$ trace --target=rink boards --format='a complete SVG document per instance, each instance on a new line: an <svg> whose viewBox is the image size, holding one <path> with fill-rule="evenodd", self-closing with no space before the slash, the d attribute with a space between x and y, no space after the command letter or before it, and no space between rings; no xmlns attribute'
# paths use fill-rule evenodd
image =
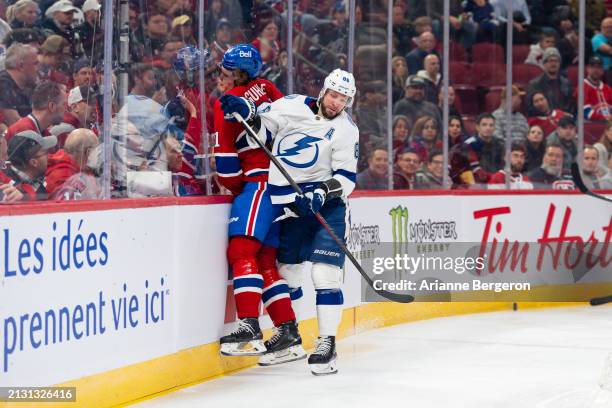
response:
<svg viewBox="0 0 612 408"><path fill-rule="evenodd" d="M106 406L131 401L250 366L257 361L252 358L220 358L216 341L235 317L225 256L228 201L224 196L207 198L135 200L86 203L46 204L1 209L0 248L0 338L1 344L0 379L1 386L64 385L77 386L77 404L83 406ZM600 242L609 241L612 213L609 204L575 193L418 194L361 193L351 199L351 226L348 248L358 256L365 256L362 248L377 242L388 243L402 239L411 241L478 242L495 238L529 242L545 237L596 237ZM361 302L361 279L351 265L345 273L345 310L340 334L344 336L382 326L432 317L512 308L512 302L415 303L406 305ZM316 336L314 293L308 281L299 326L308 347ZM583 286L565 282L563 290L585 290ZM591 289L605 286L596 279L588 283ZM543 307L551 303L529 304ZM268 318L263 326L271 327ZM612 258L612 248L606 258Z"/></svg>

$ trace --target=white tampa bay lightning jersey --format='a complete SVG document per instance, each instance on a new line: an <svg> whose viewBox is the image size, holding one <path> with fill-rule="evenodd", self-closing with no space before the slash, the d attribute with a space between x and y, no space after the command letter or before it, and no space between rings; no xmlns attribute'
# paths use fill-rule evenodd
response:
<svg viewBox="0 0 612 408"><path fill-rule="evenodd" d="M333 177L341 183L344 199L352 192L355 186L357 161L359 156L359 132L349 115L344 111L333 119L329 120L312 112L311 107L315 103L315 99L301 95L289 95L270 104L261 104L258 109L258 114L261 119L260 139L266 143L273 139L272 153L282 164L291 177L306 191L311 191L320 183ZM273 204L281 204L293 202L295 198L295 192L275 165L271 162L269 173L269 190Z"/></svg>

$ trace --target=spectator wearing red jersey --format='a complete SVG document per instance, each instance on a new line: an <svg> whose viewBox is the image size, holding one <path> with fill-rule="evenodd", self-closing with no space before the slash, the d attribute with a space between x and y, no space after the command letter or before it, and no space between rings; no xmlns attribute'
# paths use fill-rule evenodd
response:
<svg viewBox="0 0 612 408"><path fill-rule="evenodd" d="M570 114L559 109L550 109L550 107L547 96L541 92L535 92L530 99L530 103L528 123L530 127L536 125L540 127L544 132L545 137L555 131L561 118Z"/></svg>
<svg viewBox="0 0 612 408"><path fill-rule="evenodd" d="M598 57L594 56L589 59L587 67L587 77L583 80L584 94L584 117L589 120L608 120L612 119L612 88L601 80L604 76L603 61ZM576 89L573 96L577 97L578 90Z"/></svg>
<svg viewBox="0 0 612 408"><path fill-rule="evenodd" d="M516 141L512 143L510 161L510 189L514 190L519 189L533 189L533 185L529 182L529 178L523 174L525 164L526 148L522 142ZM492 175L489 181L489 188L505 188L505 181L506 173L504 169L501 169Z"/></svg>
<svg viewBox="0 0 612 408"><path fill-rule="evenodd" d="M53 125L58 125L62 121L67 101L65 86L54 82L46 81L37 86L32 96L32 113L22 118L9 127L7 133L7 141L10 141L14 135L25 130L31 130L45 136L49 134L48 128Z"/></svg>
<svg viewBox="0 0 612 408"><path fill-rule="evenodd" d="M80 86L72 89L68 96L68 110L64 113L63 122L48 129L50 133L58 137L58 147L63 148L69 134L76 129L81 128L85 128L90 129L95 128L97 117L97 99L99 95L97 91L92 87L88 86Z"/></svg>

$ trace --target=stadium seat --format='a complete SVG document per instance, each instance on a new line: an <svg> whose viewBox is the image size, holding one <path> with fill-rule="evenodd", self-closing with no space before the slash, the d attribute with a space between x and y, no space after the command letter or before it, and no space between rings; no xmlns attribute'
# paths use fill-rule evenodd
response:
<svg viewBox="0 0 612 408"><path fill-rule="evenodd" d="M530 45L526 44L518 44L513 46L512 53L512 58L513 64L523 64L529 54L530 50Z"/></svg>
<svg viewBox="0 0 612 408"><path fill-rule="evenodd" d="M462 119L467 136L471 136L475 134L475 124L476 116L466 115L461 117L463 118Z"/></svg>
<svg viewBox="0 0 612 408"><path fill-rule="evenodd" d="M474 79L476 86L480 88L490 88L496 86L505 86L506 80L506 65L495 63L496 64L474 63L471 74Z"/></svg>
<svg viewBox="0 0 612 408"><path fill-rule="evenodd" d="M486 113L491 113L498 108L501 102L501 89L498 88L490 91L486 94L485 99L485 104L484 109Z"/></svg>
<svg viewBox="0 0 612 408"><path fill-rule="evenodd" d="M453 86L456 94L456 98L460 99L461 108L460 113L468 115L475 115L479 114L480 109L479 102L478 90L474 86L466 84L457 84Z"/></svg>
<svg viewBox="0 0 612 408"><path fill-rule="evenodd" d="M467 62L467 53L463 45L459 43L454 41L450 41L449 46L449 55L450 61L463 62Z"/></svg>
<svg viewBox="0 0 612 408"><path fill-rule="evenodd" d="M602 121L585 121L584 126L584 144L593 144L597 142L601 137L605 130L608 122Z"/></svg>
<svg viewBox="0 0 612 408"><path fill-rule="evenodd" d="M578 80L578 66L576 66L572 65L567 68L567 77L574 88L577 86ZM585 70L585 76L586 74L586 68Z"/></svg>
<svg viewBox="0 0 612 408"><path fill-rule="evenodd" d="M526 90L529 82L536 77L542 74L542 71L540 67L530 64L524 64L519 64L513 65L512 72L513 70L513 83L518 86L524 90Z"/></svg>
<svg viewBox="0 0 612 408"><path fill-rule="evenodd" d="M481 43L477 43L472 46L472 63L500 64L503 65L505 60L504 57L504 50L502 46L498 44L492 43L485 42Z"/></svg>
<svg viewBox="0 0 612 408"><path fill-rule="evenodd" d="M459 84L466 84L473 85L473 75L471 71L470 65L464 62L451 61L449 67L449 78L452 85Z"/></svg>

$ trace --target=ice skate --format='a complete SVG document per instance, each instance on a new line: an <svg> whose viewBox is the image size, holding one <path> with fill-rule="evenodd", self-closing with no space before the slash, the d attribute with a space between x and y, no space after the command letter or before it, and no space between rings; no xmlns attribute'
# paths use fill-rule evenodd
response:
<svg viewBox="0 0 612 408"><path fill-rule="evenodd" d="M228 335L224 336L220 339L221 349L221 354L228 356L256 356L264 354L266 351L263 340L263 335L260 329L257 318L246 318L238 321L238 326L233 332Z"/></svg>

